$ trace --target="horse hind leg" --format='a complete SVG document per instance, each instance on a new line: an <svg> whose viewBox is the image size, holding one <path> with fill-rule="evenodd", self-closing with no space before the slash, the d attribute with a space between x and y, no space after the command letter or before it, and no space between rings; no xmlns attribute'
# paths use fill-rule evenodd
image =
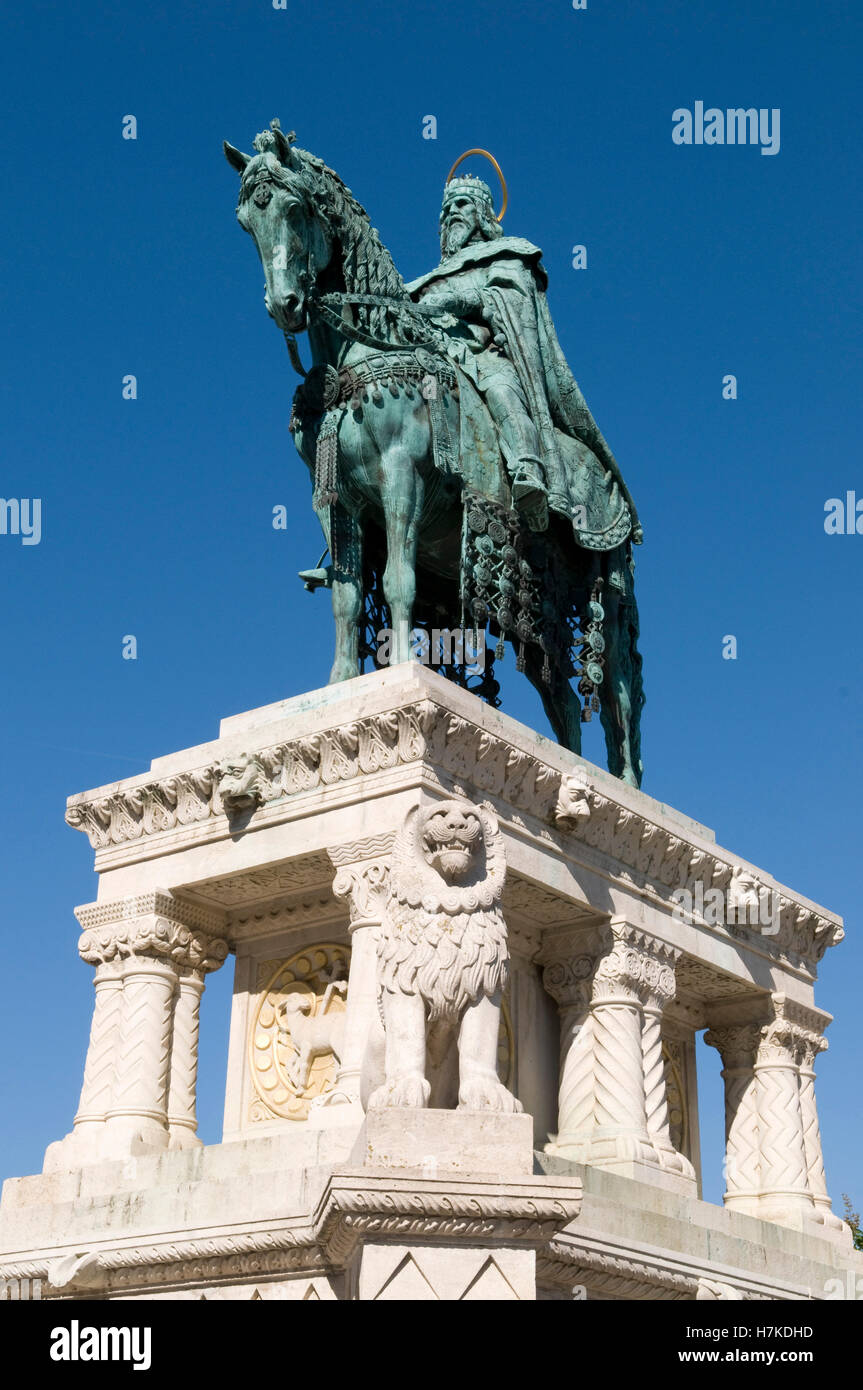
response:
<svg viewBox="0 0 863 1390"><path fill-rule="evenodd" d="M607 591L603 601L606 612L605 633L606 641L605 664L605 679L601 688L601 721L605 735L609 771L629 785L640 787L643 768L639 753L640 712L643 701L640 671L640 660L635 641L637 627L628 610L629 605Z"/></svg>
<svg viewBox="0 0 863 1390"><path fill-rule="evenodd" d="M335 627L335 655L329 678L330 684L353 678L359 674L358 644L360 619L363 603L362 562L362 530L360 522L341 505L336 504L318 512L329 546L332 563L332 581L331 596Z"/></svg>

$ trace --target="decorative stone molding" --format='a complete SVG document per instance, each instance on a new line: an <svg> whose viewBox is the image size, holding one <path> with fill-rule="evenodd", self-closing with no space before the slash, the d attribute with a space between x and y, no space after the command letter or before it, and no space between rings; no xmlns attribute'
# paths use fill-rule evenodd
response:
<svg viewBox="0 0 863 1390"><path fill-rule="evenodd" d="M53 1261L48 1256L43 1260L0 1264L0 1278L41 1278L46 1282L45 1295L59 1294L68 1297L97 1289L103 1294L126 1294L162 1286L205 1283L250 1276L322 1272L326 1264L307 1220L295 1220L281 1225L275 1222L271 1229L141 1244L119 1248L104 1247L81 1254L68 1255ZM55 1286L50 1278L53 1270L64 1282ZM15 1273L27 1269L33 1274Z"/></svg>
<svg viewBox="0 0 863 1390"><path fill-rule="evenodd" d="M279 802L375 772L425 762L469 796L472 789L501 798L519 812L554 827L564 849L570 839L596 854L607 870L626 879L658 902L671 906L671 892L679 888L727 889L745 872L734 859L680 827L674 829L629 805L629 790L605 778L597 783L583 767L569 774L427 699L306 737L259 749L246 755L261 770L256 779L260 807L250 815L252 823ZM222 814L216 763L199 769L122 788L101 796L80 795L69 799L67 823L86 832L96 850L129 843L183 826L217 819ZM769 935L738 925L732 934L750 939L765 953L812 973L827 947L843 939L842 924L758 878L777 895L777 922ZM714 930L728 930L706 922Z"/></svg>
<svg viewBox="0 0 863 1390"><path fill-rule="evenodd" d="M501 1181L493 1178L460 1180L409 1178L357 1169L337 1171L329 1178L313 1211L312 1224L327 1261L337 1269L347 1266L364 1240L423 1240L495 1243L539 1248L578 1215L581 1207L581 1186L577 1178L563 1182L541 1176L508 1180L503 1191Z"/></svg>
<svg viewBox="0 0 863 1390"><path fill-rule="evenodd" d="M585 1289L588 1299L616 1299L630 1301L690 1301L732 1297L739 1300L800 1299L810 1297L809 1291L789 1286L779 1290L761 1284L757 1278L731 1281L729 1277L718 1279L709 1266L679 1258L670 1260L652 1252L635 1250L581 1231L576 1227L554 1238L537 1255L537 1280L539 1285L572 1292L574 1286Z"/></svg>

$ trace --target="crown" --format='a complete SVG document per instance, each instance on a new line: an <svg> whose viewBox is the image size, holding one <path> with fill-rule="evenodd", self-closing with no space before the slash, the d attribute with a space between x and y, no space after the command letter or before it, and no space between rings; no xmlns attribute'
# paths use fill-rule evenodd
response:
<svg viewBox="0 0 863 1390"><path fill-rule="evenodd" d="M480 199L493 207L493 196L492 191L488 184L477 176L468 175L451 178L445 187L443 199L444 204L450 201L453 197L466 194L475 199Z"/></svg>

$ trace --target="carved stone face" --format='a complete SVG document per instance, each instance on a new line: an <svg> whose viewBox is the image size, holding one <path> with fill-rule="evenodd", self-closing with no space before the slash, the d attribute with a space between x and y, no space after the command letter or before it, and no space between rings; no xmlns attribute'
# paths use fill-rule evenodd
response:
<svg viewBox="0 0 863 1390"><path fill-rule="evenodd" d="M759 907L759 881L752 875L744 870L738 870L734 876L730 888L729 897L733 906L742 907Z"/></svg>
<svg viewBox="0 0 863 1390"><path fill-rule="evenodd" d="M256 760L244 754L225 760L219 765L219 791L224 806L231 811L244 809L257 805L261 798L259 787L260 768Z"/></svg>
<svg viewBox="0 0 863 1390"><path fill-rule="evenodd" d="M427 819L423 831L423 848L428 862L449 882L464 878L472 866L480 846L482 835L480 821L474 814L452 807L431 812Z"/></svg>

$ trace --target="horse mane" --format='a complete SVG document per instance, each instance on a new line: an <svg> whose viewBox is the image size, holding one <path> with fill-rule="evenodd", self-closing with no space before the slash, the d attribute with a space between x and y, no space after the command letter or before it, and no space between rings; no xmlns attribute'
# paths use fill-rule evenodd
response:
<svg viewBox="0 0 863 1390"><path fill-rule="evenodd" d="M246 176L260 168L259 161L265 161L270 173L276 181L288 188L292 175L297 178L309 202L329 225L340 250L346 292L364 295L378 295L386 299L403 301L407 307L411 304L404 282L366 211L335 171L308 151L292 144L290 152L291 164L287 166L281 163L273 153L262 153L248 165L243 178L241 198L247 196L255 180ZM370 332L385 338L392 323L385 309L365 307Z"/></svg>

